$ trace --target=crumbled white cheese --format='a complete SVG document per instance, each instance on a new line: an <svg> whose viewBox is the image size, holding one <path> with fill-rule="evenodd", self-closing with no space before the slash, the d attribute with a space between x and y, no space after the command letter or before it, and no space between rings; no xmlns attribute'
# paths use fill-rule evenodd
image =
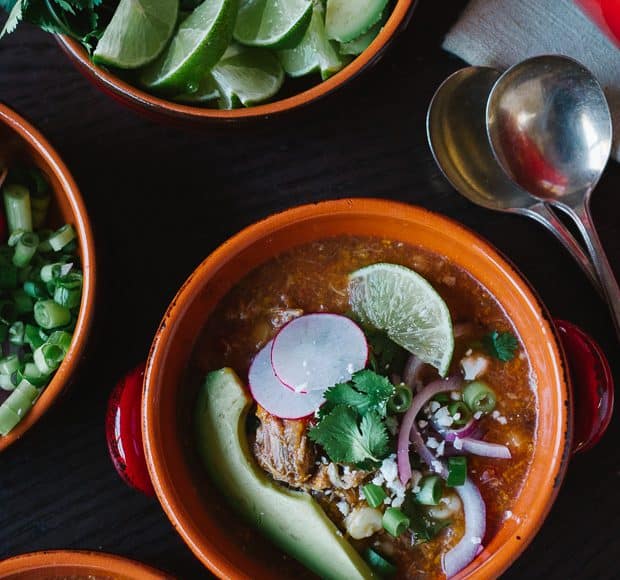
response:
<svg viewBox="0 0 620 580"><path fill-rule="evenodd" d="M457 437L456 436L453 442L453 445L456 450L462 450L463 446L463 444L462 440Z"/></svg>
<svg viewBox="0 0 620 580"><path fill-rule="evenodd" d="M386 497L383 501L384 504L387 505L391 505L392 501L393 500L389 497Z"/></svg>
<svg viewBox="0 0 620 580"><path fill-rule="evenodd" d="M348 503L343 500L343 501L338 502L336 505L340 512L346 517L350 512L350 507Z"/></svg>
<svg viewBox="0 0 620 580"><path fill-rule="evenodd" d="M500 414L498 410L494 410L491 416L498 422L503 425L507 424L507 421L506 417L505 417Z"/></svg>
<svg viewBox="0 0 620 580"><path fill-rule="evenodd" d="M377 472L372 481L373 484L376 485L381 486L385 482L385 478L383 476L380 472Z"/></svg>
<svg viewBox="0 0 620 580"><path fill-rule="evenodd" d="M469 355L473 354L473 351L470 347L465 353L466 356L471 356Z"/></svg>
<svg viewBox="0 0 620 580"><path fill-rule="evenodd" d="M419 420L418 423L419 428L423 429L428 425L428 421L424 420Z"/></svg>
<svg viewBox="0 0 620 580"><path fill-rule="evenodd" d="M392 454L384 459L379 470L387 482L397 479L398 475L398 468L396 458L396 454Z"/></svg>
<svg viewBox="0 0 620 580"><path fill-rule="evenodd" d="M506 417L502 416L500 416L497 420L500 424L505 425L507 424L507 420Z"/></svg>
<svg viewBox="0 0 620 580"><path fill-rule="evenodd" d="M442 441L439 445L436 450L436 454L439 458L440 457L444 454L445 448L445 441Z"/></svg>
<svg viewBox="0 0 620 580"><path fill-rule="evenodd" d="M362 487L360 487L359 490L359 500L362 501L366 499L366 497L365 495Z"/></svg>
<svg viewBox="0 0 620 580"><path fill-rule="evenodd" d="M504 513L506 519L510 519L513 515L512 511L508 510Z"/></svg>
<svg viewBox="0 0 620 580"><path fill-rule="evenodd" d="M456 412L453 417L454 422L455 421L457 421L461 418L461 414L460 412Z"/></svg>
<svg viewBox="0 0 620 580"><path fill-rule="evenodd" d="M494 409L491 415L494 419L497 419L500 415L499 411Z"/></svg>
<svg viewBox="0 0 620 580"><path fill-rule="evenodd" d="M327 458L328 457L323 456L322 455L320 459L322 464L328 464L329 462Z"/></svg>
<svg viewBox="0 0 620 580"><path fill-rule="evenodd" d="M402 506L405 500L405 496L403 493L402 495L396 496L391 503L392 507L398 508Z"/></svg>
<svg viewBox="0 0 620 580"><path fill-rule="evenodd" d="M474 419L478 420L482 417L483 413L480 411L476 411L473 416L474 418Z"/></svg>
<svg viewBox="0 0 620 580"><path fill-rule="evenodd" d="M489 364L489 360L483 356L480 355L476 356L468 356L463 358L460 363L464 375L464 379L469 381L474 380L485 373Z"/></svg>
<svg viewBox="0 0 620 580"><path fill-rule="evenodd" d="M443 464L440 462L442 461L434 460L432 463L432 469L437 473L441 473L443 469Z"/></svg>
<svg viewBox="0 0 620 580"><path fill-rule="evenodd" d="M429 437L426 442L427 447L429 447L431 449L437 449L438 445L439 447L439 442L433 437Z"/></svg>
<svg viewBox="0 0 620 580"><path fill-rule="evenodd" d="M440 407L441 406L439 402L435 401L431 401L430 406L430 411L433 413L437 411Z"/></svg>
<svg viewBox="0 0 620 580"><path fill-rule="evenodd" d="M444 406L439 408L434 414L434 420L436 424L440 427L449 427L453 424L454 420L450 414L448 408Z"/></svg>
<svg viewBox="0 0 620 580"><path fill-rule="evenodd" d="M450 394L451 399L457 401L461 399L461 393L457 391L452 391Z"/></svg>

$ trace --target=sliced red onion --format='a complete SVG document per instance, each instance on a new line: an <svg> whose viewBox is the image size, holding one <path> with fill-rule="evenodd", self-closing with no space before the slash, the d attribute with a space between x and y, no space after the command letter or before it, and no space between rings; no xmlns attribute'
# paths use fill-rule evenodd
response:
<svg viewBox="0 0 620 580"><path fill-rule="evenodd" d="M414 392L418 392L422 389L423 385L421 381L420 375L425 363L418 357L412 354L407 361L403 371L403 382Z"/></svg>
<svg viewBox="0 0 620 580"><path fill-rule="evenodd" d="M444 555L442 561L443 570L448 579L462 570L471 563L480 551L482 541L486 531L486 507L483 499L477 487L467 478L464 485L454 488L461 500L463 505L465 524L465 532L458 544Z"/></svg>
<svg viewBox="0 0 620 580"><path fill-rule="evenodd" d="M449 443L453 443L456 438L463 439L468 437L476 430L477 426L477 422L475 419L471 418L464 426L458 429L454 429L438 428L438 426L433 423L434 427L438 431L445 441Z"/></svg>
<svg viewBox="0 0 620 580"><path fill-rule="evenodd" d="M462 449L467 452L476 455L490 458L509 459L511 458L511 453L508 447L504 445L483 441L469 437L462 438L458 436L462 443Z"/></svg>
<svg viewBox="0 0 620 580"><path fill-rule="evenodd" d="M425 444L420 434L415 421L417 415L427 402L438 393L459 390L462 380L459 376L454 376L447 379L434 381L425 387L413 398L411 406L404 416L400 428L398 437L397 458L399 477L402 484L406 485L412 474L409 453L410 439L416 451L425 463L444 478L447 477L447 470L444 464L435 457Z"/></svg>

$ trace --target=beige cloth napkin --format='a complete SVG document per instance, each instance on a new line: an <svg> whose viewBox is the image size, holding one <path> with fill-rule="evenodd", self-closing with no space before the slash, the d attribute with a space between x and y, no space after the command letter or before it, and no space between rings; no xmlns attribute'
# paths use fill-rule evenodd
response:
<svg viewBox="0 0 620 580"><path fill-rule="evenodd" d="M614 143L611 154L620 162L620 51L577 7L572 0L471 0L458 21L445 38L443 48L473 65L491 66L501 70L529 57L544 54L563 54L578 60L593 72L604 89L608 100L614 121Z"/></svg>

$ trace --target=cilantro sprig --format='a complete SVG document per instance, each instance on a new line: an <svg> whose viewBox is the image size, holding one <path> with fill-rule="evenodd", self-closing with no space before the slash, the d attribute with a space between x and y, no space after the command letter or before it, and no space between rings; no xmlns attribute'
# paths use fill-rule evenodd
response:
<svg viewBox="0 0 620 580"><path fill-rule="evenodd" d="M365 333L370 347L370 362L371 366L375 372L388 376L394 372L401 372L409 355L407 351L390 339L385 332L372 329L365 329Z"/></svg>
<svg viewBox="0 0 620 580"><path fill-rule="evenodd" d="M484 349L489 355L500 360L500 361L507 362L513 359L519 344L517 338L510 332L504 332L492 331L492 332L484 336L481 341Z"/></svg>
<svg viewBox="0 0 620 580"><path fill-rule="evenodd" d="M363 468L369 468L376 465L389 454L389 437L385 423L387 403L395 390L389 380L371 370L363 370L354 374L350 382L338 384L327 390L325 394L326 401L319 413L319 423L308 431L310 439L322 446L332 461L340 463L351 463Z"/></svg>
<svg viewBox="0 0 620 580"><path fill-rule="evenodd" d="M118 1L106 0L105 6L103 0L0 0L0 7L9 14L0 35L0 39L5 34L13 32L21 20L31 23L48 32L70 36L81 42L90 52L102 33Z"/></svg>

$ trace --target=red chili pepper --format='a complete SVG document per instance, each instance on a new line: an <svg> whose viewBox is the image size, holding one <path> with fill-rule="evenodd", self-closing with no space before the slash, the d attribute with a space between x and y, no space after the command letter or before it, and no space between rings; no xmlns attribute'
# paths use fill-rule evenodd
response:
<svg viewBox="0 0 620 580"><path fill-rule="evenodd" d="M145 367L145 363L141 363L121 379L113 390L108 403L106 418L106 436L109 453L115 468L123 480L130 486L150 496L154 496L154 490L149 475L144 453L141 426L141 409L142 389Z"/></svg>

